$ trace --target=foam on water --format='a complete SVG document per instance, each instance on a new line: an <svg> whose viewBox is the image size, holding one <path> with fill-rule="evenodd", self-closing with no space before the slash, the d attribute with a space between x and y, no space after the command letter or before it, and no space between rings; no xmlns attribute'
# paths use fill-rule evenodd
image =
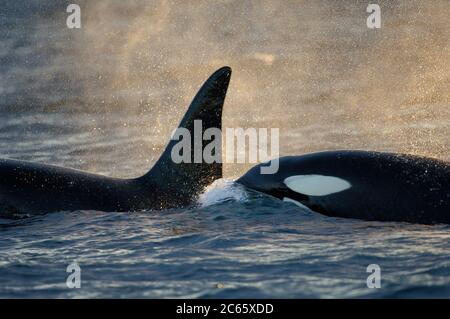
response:
<svg viewBox="0 0 450 319"><path fill-rule="evenodd" d="M223 202L230 200L239 201L244 201L248 198L248 194L242 185L236 183L230 179L220 179L215 181L209 186L205 190L201 195L198 200L201 207L205 207Z"/></svg>

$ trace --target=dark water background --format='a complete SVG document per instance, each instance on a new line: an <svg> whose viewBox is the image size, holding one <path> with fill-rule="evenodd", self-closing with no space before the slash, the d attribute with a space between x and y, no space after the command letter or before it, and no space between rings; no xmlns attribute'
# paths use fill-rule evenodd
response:
<svg viewBox="0 0 450 319"><path fill-rule="evenodd" d="M82 9L82 29L72 31L65 26L67 1L2 1L0 8L0 156L55 164L118 177L139 176L151 167L202 81L217 67L230 64L234 71L224 112L225 127L280 127L281 156L330 149L360 149L405 152L449 160L450 106L450 3L446 1L378 1L382 9L382 29L372 31L366 27L366 1L200 1L78 1ZM0 220L0 297L391 297L450 297L450 227L442 225L428 226L397 223L379 223L329 218L278 201L246 192L230 182L252 165L226 164L224 179L205 192L197 209L134 213L73 212L50 214L18 221ZM66 288L66 266L76 260L82 269L82 289ZM378 263L382 272L382 289L366 288L366 266Z"/></svg>

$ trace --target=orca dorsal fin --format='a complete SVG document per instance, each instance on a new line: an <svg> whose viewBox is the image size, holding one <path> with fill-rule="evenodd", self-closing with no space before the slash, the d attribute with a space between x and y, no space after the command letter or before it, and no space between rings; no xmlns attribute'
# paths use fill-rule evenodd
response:
<svg viewBox="0 0 450 319"><path fill-rule="evenodd" d="M202 138L205 131L210 128L222 129L222 111L225 98L231 75L231 68L227 67L222 67L211 75L200 89L191 103L179 126L185 132L189 131L191 139L191 148L190 161L178 162L174 161L172 157L172 150L182 139L171 139L166 148L159 159L149 172L138 180L153 188L157 188L162 195L170 193L170 197L166 197L173 203L165 203L166 206L171 206L175 207L188 205L213 181L222 177L221 142L221 137L215 152L218 152L219 161L214 161L210 163L203 158L203 155L200 160L197 155L194 159L195 141L195 133L200 134L199 132L194 132L194 121L201 120L201 131L202 149L211 142ZM167 202L163 198L162 201Z"/></svg>

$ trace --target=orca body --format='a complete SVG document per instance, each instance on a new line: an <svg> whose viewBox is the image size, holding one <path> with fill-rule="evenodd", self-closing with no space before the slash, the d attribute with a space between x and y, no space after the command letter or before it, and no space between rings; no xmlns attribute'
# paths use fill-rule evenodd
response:
<svg viewBox="0 0 450 319"><path fill-rule="evenodd" d="M314 211L328 216L360 219L374 221L394 221L427 224L443 223L450 224L450 164L439 160L409 155L362 151L328 151L298 156L283 157L279 159L279 171L275 174L261 174L260 165L253 168L236 181L249 188L308 208Z"/></svg>
<svg viewBox="0 0 450 319"><path fill-rule="evenodd" d="M89 210L108 211L128 211L162 209L186 206L192 204L205 187L215 180L222 177L222 164L218 162L207 163L203 161L196 163L173 163L171 156L172 147L178 142L172 139L163 154L151 170L144 176L134 179L118 179L88 173L76 170L29 162L5 159L0 160L0 216L4 217L22 213L33 214L61 211ZM215 72L203 85L192 102L179 127L194 132L194 120L202 120L202 133L209 128L216 128L221 129L221 120L223 104L230 79L231 69L224 67ZM191 134L193 140L195 134Z"/></svg>

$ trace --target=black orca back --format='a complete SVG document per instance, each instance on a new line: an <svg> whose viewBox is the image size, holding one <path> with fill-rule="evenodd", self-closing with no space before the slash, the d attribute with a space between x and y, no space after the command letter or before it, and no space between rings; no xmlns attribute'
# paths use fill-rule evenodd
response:
<svg viewBox="0 0 450 319"><path fill-rule="evenodd" d="M193 203L198 195L214 180L222 177L222 160L210 162L201 157L197 163L187 162L176 163L172 158L172 149L179 141L171 140L160 158L149 172L143 176L135 179L117 179L49 165L5 159L0 161L0 216L28 213L44 213L58 211L89 210L110 211L126 211L160 209L185 206ZM202 121L201 136L209 128L221 129L222 110L232 70L228 67L223 67L215 72L204 84L195 97L180 124L180 128L187 129L194 143L194 121ZM207 143L202 139L201 151ZM221 154L221 140L217 151ZM189 155L194 156L194 147Z"/></svg>

